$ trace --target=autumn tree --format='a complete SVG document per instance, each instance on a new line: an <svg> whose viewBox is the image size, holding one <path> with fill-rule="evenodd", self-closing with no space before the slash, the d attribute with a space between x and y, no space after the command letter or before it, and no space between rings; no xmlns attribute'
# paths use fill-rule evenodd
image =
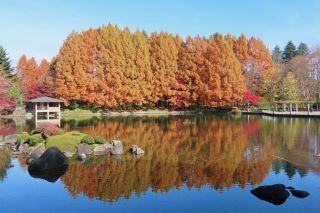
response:
<svg viewBox="0 0 320 213"><path fill-rule="evenodd" d="M53 58L50 63L48 69L44 75L43 74L42 84L47 86L48 89L52 95L55 95L56 85L56 68L55 70L56 62L56 58Z"/></svg>
<svg viewBox="0 0 320 213"><path fill-rule="evenodd" d="M161 103L171 104L175 105L177 100L175 96L177 95L177 91L179 86L178 77L178 61L179 47L182 41L180 37L176 36L176 37L171 34L162 32L160 33L155 33L151 34L150 41L150 48L151 66L154 77L155 83L155 95L156 99Z"/></svg>
<svg viewBox="0 0 320 213"><path fill-rule="evenodd" d="M206 49L208 45L206 41L199 37L191 38L192 37L187 37L185 42L181 43L179 51L179 58L178 63L179 71L178 82L180 86L180 91L175 95L176 101L176 107L186 107L197 104L199 96L201 83L200 78L200 74L202 69L204 69L205 56L204 56Z"/></svg>
<svg viewBox="0 0 320 213"><path fill-rule="evenodd" d="M268 49L262 41L258 39L251 37L248 42L248 52L249 58L244 66L244 68L246 79L247 87L251 89L253 93L259 96L264 96L266 91L264 89L264 83L271 78L274 66L271 56Z"/></svg>
<svg viewBox="0 0 320 213"><path fill-rule="evenodd" d="M209 44L206 51L205 56L205 68L201 70L199 74L201 81L200 91L199 98L200 103L206 106L231 106L242 100L242 93L244 92L245 88L244 80L241 69L241 65L237 59L233 51L228 43L224 39L220 34L216 39L212 36L209 39Z"/></svg>
<svg viewBox="0 0 320 213"><path fill-rule="evenodd" d="M242 65L242 68L243 70L248 62L249 58L249 48L248 41L245 35L244 34L240 34L242 35L236 40L234 40L233 45L233 50L237 58Z"/></svg>
<svg viewBox="0 0 320 213"><path fill-rule="evenodd" d="M4 76L6 75L0 72L0 114L6 114L14 111L16 104L15 100L12 98L7 96L6 93L10 87L10 81Z"/></svg>
<svg viewBox="0 0 320 213"><path fill-rule="evenodd" d="M97 101L97 105L100 103L94 91L95 84L94 79L97 78L97 70L93 63L95 59L96 55L94 54L97 52L91 49L96 47L94 43L95 41L95 35L92 29L89 30L80 34L73 32L69 36L60 50L59 54L56 59L55 72L56 78L55 82L56 84L56 88L55 93L68 104L71 101L75 101L92 102Z"/></svg>
<svg viewBox="0 0 320 213"><path fill-rule="evenodd" d="M153 105L155 102L155 98L153 94L154 88L154 77L151 68L150 53L149 48L148 37L145 31L142 32L138 30L132 35L132 40L134 47L134 63L136 71L136 76L132 76L134 83L138 88L139 97L137 102L136 100L136 104L146 104Z"/></svg>
<svg viewBox="0 0 320 213"><path fill-rule="evenodd" d="M36 84L40 84L42 83L49 68L49 64L47 60L43 59L40 64L39 66L36 61L33 57L29 59L25 56L27 55L22 55L17 63L16 72L18 82L23 94L27 95L29 88Z"/></svg>
<svg viewBox="0 0 320 213"><path fill-rule="evenodd" d="M295 76L292 72L288 72L285 79L284 80L284 100L299 100L299 93L298 84Z"/></svg>

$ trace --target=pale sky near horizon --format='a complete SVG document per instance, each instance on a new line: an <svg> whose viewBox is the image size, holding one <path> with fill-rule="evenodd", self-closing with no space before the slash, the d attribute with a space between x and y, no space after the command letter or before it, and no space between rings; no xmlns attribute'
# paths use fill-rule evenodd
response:
<svg viewBox="0 0 320 213"><path fill-rule="evenodd" d="M43 58L50 59L58 53L63 41L71 31L81 31L91 27L95 28L108 23L115 24L122 28L127 25L132 31L138 29L145 30L149 33L156 31L165 31L180 35L184 37L188 35L193 36L197 35L206 36L219 32L225 34L230 33L237 36L243 33L247 35L261 38L271 50L277 44L282 48L290 39L297 45L301 42L305 42L311 47L320 45L320 1L314 0L207 0L164 0L160 1L150 0L61 0L0 0L0 24L1 28L0 37L0 45L4 47L10 55L14 66L20 55L24 53L29 57L33 56L39 61Z"/></svg>

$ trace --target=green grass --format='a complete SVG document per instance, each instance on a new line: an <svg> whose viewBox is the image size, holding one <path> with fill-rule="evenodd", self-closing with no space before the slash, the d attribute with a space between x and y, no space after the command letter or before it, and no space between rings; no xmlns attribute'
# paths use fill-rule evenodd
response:
<svg viewBox="0 0 320 213"><path fill-rule="evenodd" d="M47 148L53 146L54 146L61 150L62 151L66 151L75 152L76 150L76 145L81 143L81 139L87 135L79 132L74 131L72 132L68 132L64 134L60 135L53 136L49 136L47 140L46 146Z"/></svg>
<svg viewBox="0 0 320 213"><path fill-rule="evenodd" d="M92 113L102 113L102 110L95 111L97 112L91 110L85 109L76 109L72 110L68 109L66 109L62 111L62 114L85 114L89 113L87 114Z"/></svg>

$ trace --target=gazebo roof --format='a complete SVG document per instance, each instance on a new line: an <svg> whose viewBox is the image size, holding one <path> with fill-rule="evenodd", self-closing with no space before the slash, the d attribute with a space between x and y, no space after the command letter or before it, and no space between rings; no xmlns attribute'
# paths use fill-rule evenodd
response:
<svg viewBox="0 0 320 213"><path fill-rule="evenodd" d="M39 97L34 99L26 100L26 102L35 103L60 103L64 101L55 98L49 97L43 96L45 97Z"/></svg>

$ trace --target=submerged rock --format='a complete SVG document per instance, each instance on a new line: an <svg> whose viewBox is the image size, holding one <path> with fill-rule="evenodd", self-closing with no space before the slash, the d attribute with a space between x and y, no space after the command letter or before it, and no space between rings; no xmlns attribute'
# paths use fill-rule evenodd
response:
<svg viewBox="0 0 320 213"><path fill-rule="evenodd" d="M134 154L137 155L144 155L144 150L143 150L139 147L137 145L133 145L133 146L129 148L129 151Z"/></svg>
<svg viewBox="0 0 320 213"><path fill-rule="evenodd" d="M290 191L293 196L300 198L304 198L310 195L309 194L307 191L305 191L292 189Z"/></svg>
<svg viewBox="0 0 320 213"><path fill-rule="evenodd" d="M83 143L81 144L77 144L76 148L77 152L78 155L82 154L82 153L86 155L88 155L92 154L92 150L90 148L88 144Z"/></svg>
<svg viewBox="0 0 320 213"><path fill-rule="evenodd" d="M274 184L276 185L272 185L260 186L252 190L251 189L251 193L260 199L271 203L275 205L280 205L284 203L290 195L290 194L286 189L285 185L281 184Z"/></svg>
<svg viewBox="0 0 320 213"><path fill-rule="evenodd" d="M42 154L40 158L34 160L29 164L28 171L35 171L40 172L52 170L50 171L57 171L66 166L68 166L68 159L60 150L55 147L50 147Z"/></svg>
<svg viewBox="0 0 320 213"><path fill-rule="evenodd" d="M96 147L95 147L93 151L94 155L104 155L108 153L110 153L113 148L113 145L108 143L104 143L106 144L99 145Z"/></svg>
<svg viewBox="0 0 320 213"><path fill-rule="evenodd" d="M119 140L112 140L111 142L112 146L112 150L111 148L110 152L113 156L114 155L120 155L124 153L123 149L123 145L121 141Z"/></svg>

